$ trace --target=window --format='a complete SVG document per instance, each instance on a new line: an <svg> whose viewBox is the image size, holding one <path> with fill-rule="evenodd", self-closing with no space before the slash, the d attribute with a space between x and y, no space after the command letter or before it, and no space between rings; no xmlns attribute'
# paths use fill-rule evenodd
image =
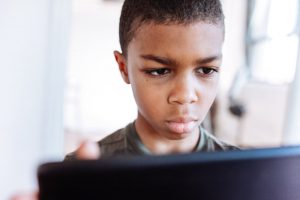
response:
<svg viewBox="0 0 300 200"><path fill-rule="evenodd" d="M299 34L299 2L296 0L282 1L284 0L267 0L263 1L253 0L248 0L248 28L246 40L247 44L246 52L247 62L250 71L251 77L255 80L276 84L290 83L293 80L294 72L296 66L297 58Z"/></svg>

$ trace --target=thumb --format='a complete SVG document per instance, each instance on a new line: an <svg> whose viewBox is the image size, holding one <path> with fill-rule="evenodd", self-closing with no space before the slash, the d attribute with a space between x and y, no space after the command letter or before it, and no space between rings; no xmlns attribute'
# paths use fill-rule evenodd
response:
<svg viewBox="0 0 300 200"><path fill-rule="evenodd" d="M38 200L38 192L33 192L29 193L22 193L16 194L13 196L12 196L10 200Z"/></svg>
<svg viewBox="0 0 300 200"><path fill-rule="evenodd" d="M81 144L75 153L77 159L84 160L90 160L99 159L100 157L100 149L97 143L96 142L88 141L88 140L81 143Z"/></svg>

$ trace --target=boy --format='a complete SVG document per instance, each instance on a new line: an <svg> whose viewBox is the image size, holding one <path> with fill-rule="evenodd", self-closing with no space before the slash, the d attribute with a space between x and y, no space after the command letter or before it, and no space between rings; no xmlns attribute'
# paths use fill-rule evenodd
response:
<svg viewBox="0 0 300 200"><path fill-rule="evenodd" d="M236 148L220 141L211 135L200 126L215 99L218 87L219 73L221 69L222 53L222 47L224 39L224 18L220 1L216 0L125 0L122 10L119 30L120 42L122 53L115 50L114 55L125 83L130 84L138 107L138 115L134 122L110 135L99 142L101 157L105 157L128 154L133 155L156 155L202 151L234 150ZM80 147L76 154L76 158L96 158L99 154L98 150L89 143ZM75 153L67 155L66 160L75 160Z"/></svg>
<svg viewBox="0 0 300 200"><path fill-rule="evenodd" d="M213 102L216 96L222 57L222 48L224 37L224 17L222 12L221 3L217 0L142 0L125 0L120 19L119 34L122 53L115 51L114 55L125 83L130 84L138 107L138 114L136 120L128 126L113 133L99 142L101 157L106 157L127 154L142 155L184 153L199 151L231 150L235 148L216 139L200 126ZM70 154L65 159L69 160L75 159L74 154Z"/></svg>

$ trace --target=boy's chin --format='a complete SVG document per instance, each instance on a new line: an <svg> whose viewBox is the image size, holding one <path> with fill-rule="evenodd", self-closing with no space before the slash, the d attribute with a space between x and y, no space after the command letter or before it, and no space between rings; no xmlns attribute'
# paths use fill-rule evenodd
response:
<svg viewBox="0 0 300 200"><path fill-rule="evenodd" d="M183 140L191 136L192 136L193 133L189 132L190 133L178 133L172 132L168 134L169 135L165 137L170 140L175 140L173 141L177 140L180 141L178 140Z"/></svg>

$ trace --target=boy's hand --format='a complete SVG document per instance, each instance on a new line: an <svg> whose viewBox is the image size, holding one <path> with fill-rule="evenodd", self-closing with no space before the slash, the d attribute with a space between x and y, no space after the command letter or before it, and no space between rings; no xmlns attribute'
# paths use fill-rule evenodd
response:
<svg viewBox="0 0 300 200"><path fill-rule="evenodd" d="M99 159L100 155L100 150L98 144L94 142L90 141L83 141L75 153L77 159L86 160L88 160ZM38 192L34 192L32 193L22 193L15 195L10 199L12 200L38 200Z"/></svg>
<svg viewBox="0 0 300 200"><path fill-rule="evenodd" d="M34 193L20 193L16 195L15 195L10 199L13 200L38 200L38 193L36 192Z"/></svg>
<svg viewBox="0 0 300 200"><path fill-rule="evenodd" d="M81 144L77 150L75 154L77 159L86 160L92 160L100 158L100 150L98 144L94 142L90 141L85 141L81 143Z"/></svg>

